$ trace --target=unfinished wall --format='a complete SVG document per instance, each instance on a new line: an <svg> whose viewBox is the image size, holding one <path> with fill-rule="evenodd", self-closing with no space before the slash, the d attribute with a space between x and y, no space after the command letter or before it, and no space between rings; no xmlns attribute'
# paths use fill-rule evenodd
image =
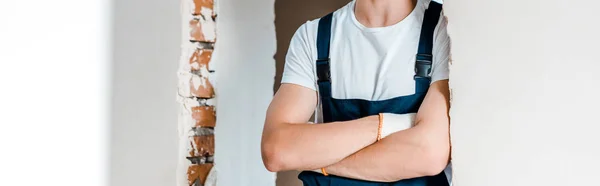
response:
<svg viewBox="0 0 600 186"><path fill-rule="evenodd" d="M600 59L597 55L600 41L600 28L597 23L600 17L597 13L598 1L586 0L563 1L559 0L509 0L501 1L447 0L444 8L449 21L448 31L452 40L452 60L450 82L452 90L451 131L453 148L454 186L490 186L573 185L597 185L600 150L598 131L600 120L597 116L600 91Z"/></svg>
<svg viewBox="0 0 600 186"><path fill-rule="evenodd" d="M215 86L216 62L212 59L216 38L216 14L214 0L181 0L182 30L181 46L182 50L177 74L179 78L177 100L180 104L178 120L179 146L178 168L176 173L177 185L200 186L215 186L217 172L214 168L215 142L214 130L216 125L216 117Z"/></svg>
<svg viewBox="0 0 600 186"><path fill-rule="evenodd" d="M267 171L263 166L260 155L260 142L266 109L272 97L274 69L275 36L273 22L273 0L252 1L238 0L182 0L182 23L183 27L182 54L180 62L178 99L181 105L179 120L180 149L179 166L177 174L178 185L213 185L211 178L216 174L217 185L274 185L274 174ZM206 178L210 183L203 183Z"/></svg>

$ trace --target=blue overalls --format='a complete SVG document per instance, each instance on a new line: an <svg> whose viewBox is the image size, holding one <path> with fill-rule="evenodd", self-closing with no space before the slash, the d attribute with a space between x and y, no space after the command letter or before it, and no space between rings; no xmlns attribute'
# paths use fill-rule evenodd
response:
<svg viewBox="0 0 600 186"><path fill-rule="evenodd" d="M426 94L430 84L430 77L432 61L433 36L442 8L441 4L431 1L429 8L425 11L425 15L423 21L415 67L415 74L414 78L416 85L416 89L415 94L378 101L372 101L357 99L337 99L332 97L329 59L332 13L320 19L318 28L317 43L318 59L316 63L319 92L322 105L323 122L345 121L352 120L380 113L393 113L397 114L416 113L418 110ZM305 171L299 174L298 178L303 181L304 186L447 186L449 185L444 172L437 175L410 179L387 183L366 181L340 177L332 175L326 176L319 173L309 171Z"/></svg>

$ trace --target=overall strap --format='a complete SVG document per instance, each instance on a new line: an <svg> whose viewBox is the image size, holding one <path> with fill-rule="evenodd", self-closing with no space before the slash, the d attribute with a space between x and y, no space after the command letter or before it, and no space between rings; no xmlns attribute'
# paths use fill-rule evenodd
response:
<svg viewBox="0 0 600 186"><path fill-rule="evenodd" d="M320 19L318 27L317 42L316 41L317 47L318 57L316 62L317 82L319 89L319 95L322 105L322 113L324 122L330 122L333 120L329 102L331 101L332 97L331 87L330 64L329 51L330 53L330 43L331 35L332 19L333 13L331 13Z"/></svg>
<svg viewBox="0 0 600 186"><path fill-rule="evenodd" d="M331 98L331 87L330 64L330 60L329 56L330 48L331 28L332 20L333 13L331 13L320 19L318 27L317 42L316 41L317 47L318 57L316 63L317 81L319 88L319 93L321 98Z"/></svg>
<svg viewBox="0 0 600 186"><path fill-rule="evenodd" d="M432 63L432 52L434 37L434 32L440 17L441 12L442 8L442 4L440 4L432 0L430 3L428 8L425 12L421 30L418 51L416 58L415 69L415 79L420 78L425 78L430 79L431 75Z"/></svg>

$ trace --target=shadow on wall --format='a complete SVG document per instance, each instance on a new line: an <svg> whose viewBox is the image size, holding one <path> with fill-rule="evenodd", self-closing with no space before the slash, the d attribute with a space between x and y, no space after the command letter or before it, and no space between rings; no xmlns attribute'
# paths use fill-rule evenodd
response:
<svg viewBox="0 0 600 186"><path fill-rule="evenodd" d="M276 73L274 87L274 91L276 92L280 85L286 55L290 41L297 28L307 21L315 19L323 16L330 12L334 11L351 1L349 0L329 0L325 1L321 0L306 0L302 1L294 0L275 0L275 21L277 45L277 51L275 55L276 65ZM297 179L298 171L286 171L277 173L277 177L276 186L300 186L303 184Z"/></svg>
<svg viewBox="0 0 600 186"><path fill-rule="evenodd" d="M294 0L275 0L275 21L277 45L277 51L275 55L276 65L276 72L274 90L275 92L279 87L285 61L285 56L287 52L291 38L295 32L301 25L307 21L319 18L342 7L347 4L351 0L329 0L325 1L321 0L306 0L302 1Z"/></svg>

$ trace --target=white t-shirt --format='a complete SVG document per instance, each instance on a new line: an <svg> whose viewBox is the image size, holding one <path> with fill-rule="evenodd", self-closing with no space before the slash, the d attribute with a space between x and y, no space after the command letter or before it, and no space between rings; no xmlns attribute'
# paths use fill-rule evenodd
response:
<svg viewBox="0 0 600 186"><path fill-rule="evenodd" d="M354 12L355 1L352 1L333 13L330 48L330 56L332 97L338 99L348 99L383 100L400 96L415 94L414 70L424 12L431 0L419 0L414 10L401 22L387 27L367 28L357 21ZM316 42L319 18L305 23L297 30L291 40L287 55L281 83L288 83L300 85L318 91L316 68L317 53ZM432 52L433 60L431 82L448 79L448 73L449 39L446 30L446 19L441 15L434 33L434 40ZM317 115L316 122L321 122L320 105L316 111Z"/></svg>
<svg viewBox="0 0 600 186"><path fill-rule="evenodd" d="M400 96L410 95L415 93L414 69L424 14L431 0L418 0L414 10L402 21L390 26L374 28L368 28L357 21L354 12L355 0L333 13L330 47L330 56L332 97L338 99L361 99L374 101L383 100ZM316 43L319 18L305 23L298 29L292 38L287 55L281 83L297 84L318 91L316 68L317 52ZM440 80L448 79L449 73L448 65L449 57L449 47L450 41L446 31L447 24L442 12L434 33L434 40L432 52L433 56L431 83ZM315 112L315 123L322 123L322 115L320 103ZM448 178L451 183L451 165L445 171Z"/></svg>

